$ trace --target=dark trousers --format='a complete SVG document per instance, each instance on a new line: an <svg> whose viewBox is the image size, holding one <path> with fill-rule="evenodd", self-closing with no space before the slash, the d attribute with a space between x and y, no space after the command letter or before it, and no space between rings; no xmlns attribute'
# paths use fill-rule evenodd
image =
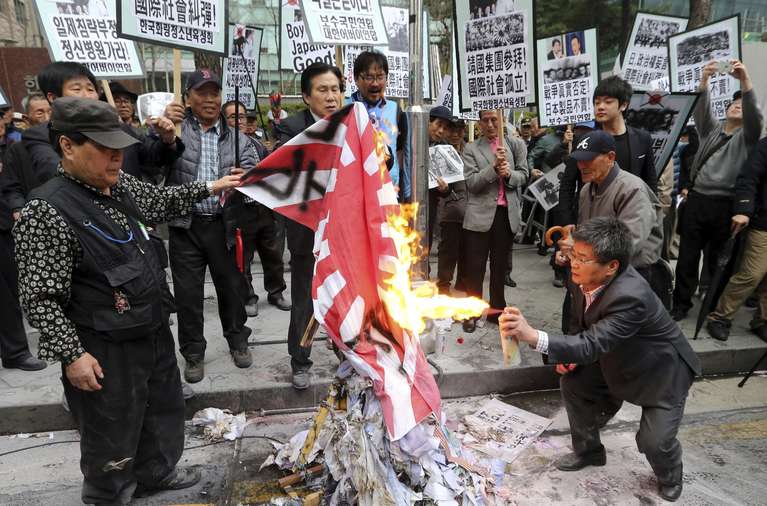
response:
<svg viewBox="0 0 767 506"><path fill-rule="evenodd" d="M94 332L78 329L78 335L84 349L98 361L104 373L104 378L99 381L103 389L93 392L87 392L74 388L66 377L65 370L62 365L62 381L66 398L80 434L81 468L84 478L81 498L85 504L128 504L138 483L148 489L156 485L173 471L183 452L184 438L184 404L173 338L167 324L163 324L154 334L141 339L119 342L107 341Z"/></svg>
<svg viewBox="0 0 767 506"><path fill-rule="evenodd" d="M291 357L291 367L293 372L300 370L308 370L313 363L310 359L311 347L301 347L300 342L313 314L313 306L311 290L315 258L313 254L314 231L291 220L286 220L286 231L287 243L290 253L291 279L291 299L292 304L288 334L288 350Z"/></svg>
<svg viewBox="0 0 767 506"><path fill-rule="evenodd" d="M256 250L258 253L264 273L264 288L270 296L276 296L282 293L286 288L284 277L283 250L283 238L279 236L273 211L258 203L244 204L238 218L238 223L242 233L244 262L248 293L247 300L258 299L252 284L251 264Z"/></svg>
<svg viewBox="0 0 767 506"><path fill-rule="evenodd" d="M507 256L511 248L513 237L508 219L508 211L506 207L497 206L493 222L488 232L476 232L463 229L464 239L466 243L466 256L465 260L466 276L465 284L468 294L482 299L483 284L488 256L490 263L490 298L489 303L492 308L503 309L506 305L504 293L504 278L507 267Z"/></svg>
<svg viewBox="0 0 767 506"><path fill-rule="evenodd" d="M27 339L23 323L23 317L19 302L18 281L18 275L14 255L14 242L10 231L0 230L0 323L0 355L3 365L12 365L30 355Z"/></svg>
<svg viewBox="0 0 767 506"><path fill-rule="evenodd" d="M579 456L602 448L599 431L619 410L623 401L612 394L602 374L599 363L584 365L580 365L574 371L562 376L560 380L561 393L569 420L573 450ZM682 477L682 449L676 435L683 415L686 398L686 393L677 404L669 409L657 407L642 407L642 414L636 440L639 451L645 455L660 483L666 485L681 483ZM674 388L687 392L692 382L692 371L682 362L677 369L678 378Z"/></svg>
<svg viewBox="0 0 767 506"><path fill-rule="evenodd" d="M692 298L698 283L699 266L701 253L708 247L710 256L709 267L710 275L716 269L717 259L722 247L729 238L732 214L732 200L728 198L717 198L707 197L694 192L690 192L680 219L680 244L677 264L675 274L675 286L673 294L673 306L688 311L692 306Z"/></svg>
<svg viewBox="0 0 767 506"><path fill-rule="evenodd" d="M244 307L246 292L245 279L236 266L234 248L230 251L226 249L224 224L221 219L210 219L194 216L189 229L170 227L170 259L178 317L178 337L181 354L187 359L201 360L205 356L206 342L203 332L203 307L205 272L208 266L216 290L218 311L224 335L231 350L243 350L247 348L247 339L251 331L245 324L247 317Z"/></svg>
<svg viewBox="0 0 767 506"><path fill-rule="evenodd" d="M448 293L453 278L453 274L457 266L456 285L460 286L465 276L463 255L464 241L462 240L463 230L461 223L443 222L440 225L441 232L438 253L438 279L437 286L441 292Z"/></svg>

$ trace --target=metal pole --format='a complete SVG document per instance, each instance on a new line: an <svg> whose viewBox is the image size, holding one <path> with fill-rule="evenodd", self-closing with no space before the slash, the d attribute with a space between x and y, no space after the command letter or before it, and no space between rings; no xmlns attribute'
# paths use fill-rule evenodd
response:
<svg viewBox="0 0 767 506"><path fill-rule="evenodd" d="M428 279L428 221L428 181L427 176L429 168L428 145L428 111L424 108L423 87L423 51L422 47L423 25L423 7L422 0L410 0L409 31L409 55L410 75L409 84L410 106L407 114L410 131L411 153L411 165L410 169L411 179L412 201L418 204L418 210L414 225L416 231L420 234L422 250L425 253L413 267L411 277L415 280L423 280Z"/></svg>

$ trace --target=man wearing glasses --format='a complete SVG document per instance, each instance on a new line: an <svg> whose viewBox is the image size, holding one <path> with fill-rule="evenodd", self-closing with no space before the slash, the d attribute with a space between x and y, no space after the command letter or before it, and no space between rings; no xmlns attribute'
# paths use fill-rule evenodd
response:
<svg viewBox="0 0 767 506"><path fill-rule="evenodd" d="M561 375L560 388L570 424L573 453L562 456L554 465L561 471L577 471L588 466L605 466L607 453L601 442L599 431L618 411L624 401L640 406L642 413L636 438L638 450L645 455L657 477L659 493L666 501L676 501L682 493L682 450L677 434L689 389L695 376L701 372L700 364L687 339L642 277L631 265L637 254L631 255L636 236L627 224L613 217L598 217L579 225L574 234L574 247L566 254L572 269L571 290L577 324L567 335L549 334L531 327L520 310L509 306L499 318L501 338L514 338L549 356L549 360L558 363L557 370Z"/></svg>
<svg viewBox="0 0 767 506"><path fill-rule="evenodd" d="M352 101L363 103L368 111L377 128L383 132L391 155L391 165L389 171L393 184L399 188L400 199L409 200L411 195L409 164L406 159L408 155L408 126L406 116L395 100L386 100L385 95L388 73L388 63L385 55L377 51L363 51L355 59L353 72L356 85L358 89L351 96Z"/></svg>

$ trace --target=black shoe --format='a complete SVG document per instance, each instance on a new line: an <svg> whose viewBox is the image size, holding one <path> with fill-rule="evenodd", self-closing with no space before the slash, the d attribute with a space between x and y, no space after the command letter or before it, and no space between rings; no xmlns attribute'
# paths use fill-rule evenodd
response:
<svg viewBox="0 0 767 506"><path fill-rule="evenodd" d="M688 309L684 309L680 307L675 307L670 311L670 315L674 321L679 321L683 320L687 317Z"/></svg>
<svg viewBox="0 0 767 506"><path fill-rule="evenodd" d="M560 288L564 287L564 280L556 276L552 282L552 285L555 287Z"/></svg>
<svg viewBox="0 0 767 506"><path fill-rule="evenodd" d="M245 305L245 310L248 317L254 317L258 316L258 305L257 307L258 297L256 296L248 299Z"/></svg>
<svg viewBox="0 0 767 506"><path fill-rule="evenodd" d="M752 295L747 298L745 305L748 308L753 309L757 308L759 304L759 300L758 296L754 295Z"/></svg>
<svg viewBox="0 0 767 506"><path fill-rule="evenodd" d="M767 324L762 324L751 329L754 334L755 334L761 339L766 342L767 342Z"/></svg>
<svg viewBox="0 0 767 506"><path fill-rule="evenodd" d="M250 351L247 347L243 350L230 350L231 355L236 367L241 368L249 368L252 364L252 356Z"/></svg>
<svg viewBox="0 0 767 506"><path fill-rule="evenodd" d="M711 337L720 341L727 341L730 333L731 322L722 320L712 319L708 319L706 326L708 332Z"/></svg>
<svg viewBox="0 0 767 506"><path fill-rule="evenodd" d="M268 303L274 306L283 311L291 311L292 305L290 301L284 298L282 294L267 297Z"/></svg>
<svg viewBox="0 0 767 506"><path fill-rule="evenodd" d="M472 318L469 319L465 320L464 320L462 324L463 331L467 333L473 333L476 329L476 319Z"/></svg>
<svg viewBox="0 0 767 506"><path fill-rule="evenodd" d="M511 278L511 273L507 273L505 277L504 282L505 285L513 288L517 287L517 283Z"/></svg>
<svg viewBox="0 0 767 506"><path fill-rule="evenodd" d="M599 448L601 449L580 456L574 453L567 454L557 460L554 464L556 468L562 471L577 471L589 466L606 466L606 453L604 447Z"/></svg>
<svg viewBox="0 0 767 506"><path fill-rule="evenodd" d="M308 370L298 370L292 373L292 385L294 389L299 390L303 390L307 389L310 385L310 375Z"/></svg>
<svg viewBox="0 0 767 506"><path fill-rule="evenodd" d="M30 354L18 360L11 362L3 362L2 366L7 369L17 369L25 371L36 371L44 369L47 367L47 362L34 357Z"/></svg>
<svg viewBox="0 0 767 506"><path fill-rule="evenodd" d="M659 493L661 497L665 500L670 502L674 502L679 499L681 495L683 487L682 483L670 485L665 485L659 484Z"/></svg>
<svg viewBox="0 0 767 506"><path fill-rule="evenodd" d="M157 484L150 486L138 485L133 495L134 498L139 498L146 497L165 490L179 490L191 487L198 483L201 478L201 473L198 468L184 467L177 467L170 475Z"/></svg>
<svg viewBox="0 0 767 506"><path fill-rule="evenodd" d="M184 378L187 383L195 383L199 382L203 379L204 375L204 358L186 358L186 363L184 371Z"/></svg>

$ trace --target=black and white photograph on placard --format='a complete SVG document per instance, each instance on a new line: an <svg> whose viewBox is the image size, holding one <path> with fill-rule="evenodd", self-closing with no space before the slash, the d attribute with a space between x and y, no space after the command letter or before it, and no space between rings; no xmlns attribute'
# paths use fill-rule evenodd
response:
<svg viewBox="0 0 767 506"><path fill-rule="evenodd" d="M561 180L564 174L565 164L561 163L548 172L531 184L529 185L528 189L531 194L540 204L544 211L548 211L555 207L559 202L559 190Z"/></svg>
<svg viewBox="0 0 767 506"><path fill-rule="evenodd" d="M671 157L684 127L688 122L698 97L695 93L669 93L655 91L633 93L629 106L624 114L626 124L636 128L644 129L651 134L656 167L661 172Z"/></svg>
<svg viewBox="0 0 767 506"><path fill-rule="evenodd" d="M592 120L594 116L593 99L593 91L596 87L598 78L597 41L597 28L591 28L537 39L536 64L539 124L543 127L569 124ZM556 41L562 41L563 52L561 57L550 58Z"/></svg>
<svg viewBox="0 0 767 506"><path fill-rule="evenodd" d="M621 68L621 75L636 91L649 91L654 89L653 83L660 79L667 78L669 74L667 41L669 37L685 30L688 22L687 18L660 15L640 12L636 15L630 36L627 43Z"/></svg>
<svg viewBox="0 0 767 506"><path fill-rule="evenodd" d="M461 111L469 111L524 108L535 100L535 85L533 33L534 0L501 1L477 0L455 0L454 5L454 37L458 55L458 65L453 73L457 76L459 85L456 90Z"/></svg>
<svg viewBox="0 0 767 506"><path fill-rule="evenodd" d="M719 65L720 71L711 76L709 83L709 96L714 116L718 119L724 119L726 110L735 91L740 90L740 82L729 74L730 60L740 60L740 19L738 15L718 21L669 37L668 46L671 92L697 92L704 66L713 61Z"/></svg>
<svg viewBox="0 0 767 506"><path fill-rule="evenodd" d="M464 166L462 158L452 146L448 145L439 145L429 148L430 163L429 170L429 189L438 187L437 178L441 178L447 183L451 183L464 180Z"/></svg>
<svg viewBox="0 0 767 506"><path fill-rule="evenodd" d="M154 92L140 95L137 100L137 111L140 123L144 125L148 119L161 116L164 114L166 106L174 100L174 96L172 93L162 92Z"/></svg>
<svg viewBox="0 0 767 506"><path fill-rule="evenodd" d="M389 40L388 49L393 52L407 53L409 44L408 37L408 21L407 17L408 9L403 9L389 10L383 6L384 21Z"/></svg>

